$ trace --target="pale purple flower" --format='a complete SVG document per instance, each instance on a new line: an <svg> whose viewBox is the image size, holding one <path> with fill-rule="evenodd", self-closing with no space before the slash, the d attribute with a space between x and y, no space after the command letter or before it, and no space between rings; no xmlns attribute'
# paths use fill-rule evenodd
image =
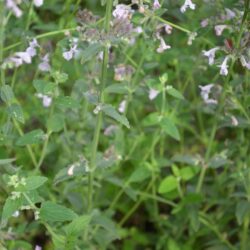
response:
<svg viewBox="0 0 250 250"><path fill-rule="evenodd" d="M77 49L77 45L76 44L72 46L69 51L65 51L63 54L63 57L68 61L72 59L78 51Z"/></svg>
<svg viewBox="0 0 250 250"><path fill-rule="evenodd" d="M114 13L112 13L115 18L120 19L130 19L131 17L132 10L131 10L130 6L123 4L118 4L113 12Z"/></svg>
<svg viewBox="0 0 250 250"><path fill-rule="evenodd" d="M236 16L235 12L234 12L231 10L227 8L225 9L226 13L226 20L230 20L234 18Z"/></svg>
<svg viewBox="0 0 250 250"><path fill-rule="evenodd" d="M197 35L197 32L192 32L188 34L188 40L187 44L189 45L193 45L192 44L195 39Z"/></svg>
<svg viewBox="0 0 250 250"><path fill-rule="evenodd" d="M37 7L39 7L43 5L43 0L34 0L34 5Z"/></svg>
<svg viewBox="0 0 250 250"><path fill-rule="evenodd" d="M159 53L162 53L166 50L171 48L171 46L166 44L163 38L161 36L160 38L160 45L157 49L158 54Z"/></svg>
<svg viewBox="0 0 250 250"><path fill-rule="evenodd" d="M240 58L241 63L243 67L245 67L250 70L250 62L247 62L244 56L242 55Z"/></svg>
<svg viewBox="0 0 250 250"><path fill-rule="evenodd" d="M14 15L18 18L20 18L21 17L23 13L21 9L18 7L17 3L13 0L6 0L6 8L12 11Z"/></svg>
<svg viewBox="0 0 250 250"><path fill-rule="evenodd" d="M229 56L226 56L221 65L219 65L220 69L220 74L224 76L228 75L228 65L227 65L229 58Z"/></svg>
<svg viewBox="0 0 250 250"><path fill-rule="evenodd" d="M36 245L35 248L35 250L42 250L42 247L38 245Z"/></svg>
<svg viewBox="0 0 250 250"><path fill-rule="evenodd" d="M153 7L154 10L159 9L161 6L158 0L154 0Z"/></svg>
<svg viewBox="0 0 250 250"><path fill-rule="evenodd" d="M151 88L150 87L149 94L149 99L152 100L156 98L160 92L158 90Z"/></svg>
<svg viewBox="0 0 250 250"><path fill-rule="evenodd" d="M203 86L199 85L199 87L201 91L201 96L203 100L206 104L216 104L218 103L217 100L210 98L209 97L209 96L211 92L211 90L214 86L214 84L210 84Z"/></svg>
<svg viewBox="0 0 250 250"><path fill-rule="evenodd" d="M183 14L187 9L188 8L189 8L193 10L195 9L196 5L190 0L185 0L185 3L181 6L180 10Z"/></svg>
<svg viewBox="0 0 250 250"><path fill-rule="evenodd" d="M47 72L51 70L51 67L49 63L49 54L46 54L43 58L42 56L41 62L38 66L39 70L44 71L42 72Z"/></svg>
<svg viewBox="0 0 250 250"><path fill-rule="evenodd" d="M207 51L203 50L203 55L207 57L209 61L209 65L213 65L214 63L216 50L217 52L219 49L219 47L214 47L216 48L213 48Z"/></svg>
<svg viewBox="0 0 250 250"><path fill-rule="evenodd" d="M124 113L126 109L126 100L124 100L119 104L119 108L118 109L120 113Z"/></svg>
<svg viewBox="0 0 250 250"><path fill-rule="evenodd" d="M164 26L165 31L167 34L171 34L173 29L172 26L171 26L167 24L165 25Z"/></svg>
<svg viewBox="0 0 250 250"><path fill-rule="evenodd" d="M143 33L143 30L141 26L139 26L135 28L135 32L139 34Z"/></svg>
<svg viewBox="0 0 250 250"><path fill-rule="evenodd" d="M209 23L209 19L207 18L203 20L202 20L200 24L202 25L200 26L204 28L207 27Z"/></svg>
<svg viewBox="0 0 250 250"><path fill-rule="evenodd" d="M236 117L235 116L231 116L231 121L233 126L238 126L239 123Z"/></svg>
<svg viewBox="0 0 250 250"><path fill-rule="evenodd" d="M221 36L224 30L225 29L229 27L226 25L222 25L224 24L220 25L216 25L214 28L215 32L217 36Z"/></svg>
<svg viewBox="0 0 250 250"><path fill-rule="evenodd" d="M39 94L38 92L37 97L42 99L43 106L46 108L47 108L51 105L52 101L52 97L45 95L44 95L40 93Z"/></svg>

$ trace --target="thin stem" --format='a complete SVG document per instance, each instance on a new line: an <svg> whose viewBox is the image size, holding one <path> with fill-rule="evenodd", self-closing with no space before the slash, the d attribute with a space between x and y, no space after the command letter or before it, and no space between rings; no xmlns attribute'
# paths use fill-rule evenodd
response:
<svg viewBox="0 0 250 250"><path fill-rule="evenodd" d="M88 177L88 211L89 213L92 209L93 193L93 172L95 171L96 165L96 161L97 149L99 141L100 132L102 124L102 114L101 110L98 114L97 119L94 135L92 146L90 164L90 171ZM109 47L110 46L106 45L104 51L104 55L102 65L101 83L100 90L100 102L104 104L104 89L106 84L108 68L109 51ZM113 0L108 0L107 3L106 7L106 11L104 23L104 28L107 33L109 32L110 28L110 24L112 9Z"/></svg>
<svg viewBox="0 0 250 250"><path fill-rule="evenodd" d="M3 59L3 54L4 40L5 38L4 39L5 25L5 19L4 10L5 10L4 6L4 2L1 0L0 1L0 64L2 63ZM1 82L3 86L5 83L4 69L1 66Z"/></svg>

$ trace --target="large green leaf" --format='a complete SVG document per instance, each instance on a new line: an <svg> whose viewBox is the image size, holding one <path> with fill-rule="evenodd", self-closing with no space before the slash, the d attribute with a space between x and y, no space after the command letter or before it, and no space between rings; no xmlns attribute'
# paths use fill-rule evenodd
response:
<svg viewBox="0 0 250 250"><path fill-rule="evenodd" d="M19 105L15 103L13 104L11 104L7 109L8 114L13 118L18 121L22 123L24 123L24 116L23 111L20 105Z"/></svg>
<svg viewBox="0 0 250 250"><path fill-rule="evenodd" d="M163 131L173 138L179 141L180 139L180 135L178 130L176 126L172 120L166 117L164 117L161 121L160 123L163 130Z"/></svg>
<svg viewBox="0 0 250 250"><path fill-rule="evenodd" d="M31 144L36 144L40 143L44 140L45 136L44 132L40 129L36 129L38 130L34 130L25 134L18 139L16 143L19 146L23 146Z"/></svg>
<svg viewBox="0 0 250 250"><path fill-rule="evenodd" d="M50 201L45 201L47 202L43 202L41 207L40 210L40 218L45 221L50 222L59 222L70 221L76 218L77 218L77 214L73 211L72 210L61 205L59 205Z"/></svg>
<svg viewBox="0 0 250 250"><path fill-rule="evenodd" d="M71 223L64 227L64 231L65 231L67 235L77 235L81 233L82 233L89 224L91 220L91 216L89 215L84 215L79 217L78 217L71 222Z"/></svg>
<svg viewBox="0 0 250 250"><path fill-rule="evenodd" d="M6 103L7 103L11 102L14 98L14 94L11 87L8 85L3 85L0 90L0 95L2 100Z"/></svg>
<svg viewBox="0 0 250 250"><path fill-rule="evenodd" d="M79 108L80 106L79 102L75 99L69 96L62 96L58 97L55 101L56 105L57 105L62 108Z"/></svg>
<svg viewBox="0 0 250 250"><path fill-rule="evenodd" d="M44 184L48 179L46 177L40 176L30 176L25 179L25 183L27 183L23 186L21 186L16 190L24 192L25 191L29 191L34 190L38 188Z"/></svg>

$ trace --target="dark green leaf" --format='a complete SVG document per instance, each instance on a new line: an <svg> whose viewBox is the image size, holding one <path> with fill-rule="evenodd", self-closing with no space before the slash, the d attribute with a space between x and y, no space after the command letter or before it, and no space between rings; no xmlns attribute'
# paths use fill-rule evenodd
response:
<svg viewBox="0 0 250 250"><path fill-rule="evenodd" d="M31 144L36 144L40 143L45 139L45 135L43 131L40 129L36 129L38 130L34 130L25 134L18 139L16 143L19 146L23 146Z"/></svg>

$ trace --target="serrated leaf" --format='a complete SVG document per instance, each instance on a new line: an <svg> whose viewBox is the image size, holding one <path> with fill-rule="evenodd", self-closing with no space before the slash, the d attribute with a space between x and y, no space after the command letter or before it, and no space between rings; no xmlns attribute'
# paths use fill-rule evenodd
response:
<svg viewBox="0 0 250 250"><path fill-rule="evenodd" d="M44 132L40 129L36 129L38 130L34 130L25 134L18 139L16 143L19 146L23 146L32 144L36 144L40 143L44 140L45 136Z"/></svg>
<svg viewBox="0 0 250 250"><path fill-rule="evenodd" d="M27 183L16 190L21 191L22 191L22 192L34 190L38 188L44 184L48 179L46 177L40 176L30 176L25 179L25 183Z"/></svg>
<svg viewBox="0 0 250 250"><path fill-rule="evenodd" d="M156 125L160 123L160 118L159 113L155 112L153 113L151 113L144 118L142 122L143 126L151 126Z"/></svg>
<svg viewBox="0 0 250 250"><path fill-rule="evenodd" d="M11 163L17 159L13 158L10 158L8 159L0 159L0 165L6 165Z"/></svg>
<svg viewBox="0 0 250 250"><path fill-rule="evenodd" d="M44 95L48 95L53 94L54 91L56 87L55 83L51 82L48 82L44 80L34 80L33 83L33 85L38 93L40 93Z"/></svg>
<svg viewBox="0 0 250 250"><path fill-rule="evenodd" d="M8 85L3 85L0 90L0 95L2 100L6 103L7 103L11 102L14 98L14 94L11 87Z"/></svg>
<svg viewBox="0 0 250 250"><path fill-rule="evenodd" d="M55 101L56 105L60 106L58 107L67 108L79 108L80 106L79 102L75 99L71 98L73 97L67 96L60 96L62 97L58 97Z"/></svg>
<svg viewBox="0 0 250 250"><path fill-rule="evenodd" d="M166 117L162 119L160 123L162 128L164 131L166 133L173 138L179 141L180 139L180 135L178 130L176 126L173 121L168 118L166 118Z"/></svg>
<svg viewBox="0 0 250 250"><path fill-rule="evenodd" d="M91 220L92 217L89 215L84 215L79 217L78 217L75 219L68 225L64 227L64 231L65 231L67 235L75 235L75 236L83 232L89 224Z"/></svg>
<svg viewBox="0 0 250 250"><path fill-rule="evenodd" d="M40 210L40 218L45 221L50 222L59 222L70 221L78 217L76 213L72 210L68 208L61 205L59 205L50 201L45 201L47 202L43 202L41 207Z"/></svg>
<svg viewBox="0 0 250 250"><path fill-rule="evenodd" d="M48 119L47 126L48 130L52 132L57 132L61 131L64 127L64 116L59 114L54 114Z"/></svg>
<svg viewBox="0 0 250 250"><path fill-rule="evenodd" d="M8 114L13 118L18 121L22 123L24 123L24 118L23 111L20 105L19 105L15 103L16 104L11 104L7 109Z"/></svg>
<svg viewBox="0 0 250 250"><path fill-rule="evenodd" d="M250 214L250 203L247 201L244 200L237 202L235 214L239 225L241 225L244 220L245 217Z"/></svg>
<svg viewBox="0 0 250 250"><path fill-rule="evenodd" d="M160 184L158 191L158 192L162 194L163 193L167 193L172 191L176 189L178 185L178 181L177 181L176 177L175 177L171 175L169 176L164 179L163 180Z"/></svg>
<svg viewBox="0 0 250 250"><path fill-rule="evenodd" d="M100 52L102 51L103 47L100 43L94 43L92 44L91 44L86 48L82 51L80 52L81 54L81 63L82 63L86 62L90 60L96 55Z"/></svg>
<svg viewBox="0 0 250 250"><path fill-rule="evenodd" d="M53 71L52 73L52 77L53 77L56 83L63 83L67 81L68 79L68 74L67 74L63 72L57 71Z"/></svg>
<svg viewBox="0 0 250 250"><path fill-rule="evenodd" d="M118 111L116 111L114 107L110 105L105 105L102 107L102 111L108 116L114 119L120 123L124 125L128 128L130 128L129 122L125 116L118 113Z"/></svg>
<svg viewBox="0 0 250 250"><path fill-rule="evenodd" d="M22 202L22 198L14 199L16 200L11 199L11 197L8 197L5 202L5 203L3 207L2 216L2 221L4 220L8 220L14 213L16 211L21 207L23 200Z"/></svg>
<svg viewBox="0 0 250 250"><path fill-rule="evenodd" d="M166 86L166 92L170 95L178 99L184 100L185 99L184 97L180 92L170 85Z"/></svg>

